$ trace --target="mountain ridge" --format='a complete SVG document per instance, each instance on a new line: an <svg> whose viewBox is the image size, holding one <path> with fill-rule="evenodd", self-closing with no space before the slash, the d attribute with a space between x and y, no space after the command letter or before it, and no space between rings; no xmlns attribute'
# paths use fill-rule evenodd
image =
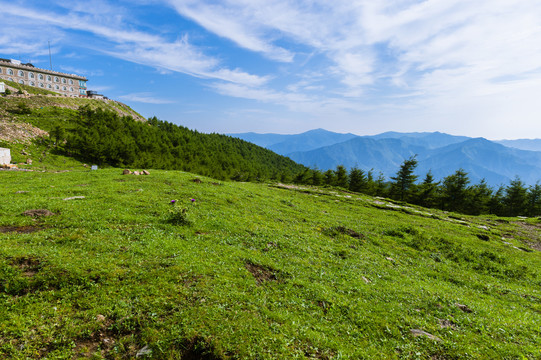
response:
<svg viewBox="0 0 541 360"><path fill-rule="evenodd" d="M419 163L416 173L421 177L429 171L438 179L450 175L460 168L469 173L472 182L478 182L484 179L492 186L499 186L510 181L517 176L527 184L532 185L541 179L541 152L521 149L517 147L506 146L502 141L493 141L480 137L476 138L454 135L438 132L415 132L411 133L389 132L375 135L355 136L340 142L341 136L354 134L340 134L317 128L317 138L324 137L335 142L328 141L325 145L307 150L285 151L290 148L303 149L303 145L298 143L299 139L310 138L311 131L281 138L278 146L270 141L266 147L304 165L322 170L333 169L342 164L348 169L355 167L368 171L372 169L376 172L382 172L387 179L394 175L403 161L412 156L417 156ZM258 134L258 139L265 139L265 134ZM296 139L291 146L286 142ZM534 138L531 144L538 144ZM242 138L243 134L235 134ZM508 140L513 144L513 140Z"/></svg>

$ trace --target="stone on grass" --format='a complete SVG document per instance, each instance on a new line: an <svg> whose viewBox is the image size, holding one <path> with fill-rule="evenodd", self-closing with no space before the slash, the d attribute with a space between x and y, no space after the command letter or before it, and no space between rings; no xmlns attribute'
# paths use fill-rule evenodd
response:
<svg viewBox="0 0 541 360"><path fill-rule="evenodd" d="M136 357L140 357L144 356L149 355L152 353L152 349L149 348L148 345L145 345L144 347L137 352Z"/></svg>
<svg viewBox="0 0 541 360"><path fill-rule="evenodd" d="M30 209L32 210L27 210L22 213L22 215L34 217L41 216L51 216L56 215L50 211L46 209Z"/></svg>
<svg viewBox="0 0 541 360"><path fill-rule="evenodd" d="M131 174L131 171L128 169L124 169L122 175L127 175Z"/></svg>
<svg viewBox="0 0 541 360"><path fill-rule="evenodd" d="M138 176L140 175L139 171L135 171L131 174Z"/></svg>
<svg viewBox="0 0 541 360"><path fill-rule="evenodd" d="M432 340L437 341L441 341L441 339L440 338L429 333L425 331L418 329L411 329L410 332L414 337L424 336L427 337Z"/></svg>
<svg viewBox="0 0 541 360"><path fill-rule="evenodd" d="M85 199L85 196L75 196L71 197L65 198L62 200L66 201L71 200L81 199Z"/></svg>
<svg viewBox="0 0 541 360"><path fill-rule="evenodd" d="M143 170L142 173L144 175L150 175L150 172L146 170Z"/></svg>
<svg viewBox="0 0 541 360"><path fill-rule="evenodd" d="M474 311L467 306L467 305L456 303L455 305L461 310L464 312L468 313L472 313Z"/></svg>

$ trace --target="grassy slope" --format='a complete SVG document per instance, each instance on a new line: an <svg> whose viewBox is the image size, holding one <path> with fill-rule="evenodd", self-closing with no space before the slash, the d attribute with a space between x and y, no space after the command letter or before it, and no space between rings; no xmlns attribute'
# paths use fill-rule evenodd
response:
<svg viewBox="0 0 541 360"><path fill-rule="evenodd" d="M538 358L540 354L541 260L539 252L530 250L522 241L539 241L540 219L499 219L491 217L463 217L463 222L444 213L398 207L367 197L314 189L301 190L249 183L219 183L202 177L203 183L193 182L194 175L172 171L153 171L150 176L122 176L119 169L60 173L0 172L0 243L0 317L0 358L132 358L139 352L141 358L271 359L310 358L360 359L425 358L443 359L464 358ZM168 222L172 198L188 210L189 225L174 225ZM34 219L20 214L27 209L49 209L57 215ZM438 337L441 341L411 336L410 329L421 329ZM462 311L457 304L466 305L472 312ZM81 195L84 199L62 200Z"/></svg>

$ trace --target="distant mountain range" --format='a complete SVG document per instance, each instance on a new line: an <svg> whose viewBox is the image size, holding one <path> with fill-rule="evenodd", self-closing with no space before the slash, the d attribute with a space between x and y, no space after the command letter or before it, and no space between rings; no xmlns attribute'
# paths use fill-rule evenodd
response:
<svg viewBox="0 0 541 360"><path fill-rule="evenodd" d="M416 173L422 178L430 170L436 179L441 179L461 168L468 172L471 183L477 183L483 179L493 186L506 185L517 176L528 185L541 181L541 139L504 140L492 141L482 138L473 138L462 136L456 136L438 132L428 133L408 133L388 132L372 136L359 136L352 134L335 133L321 129L316 129L301 134L291 135L246 133L229 135L260 145L304 165L322 170L333 169L342 164L349 169L356 167L367 171L372 169L376 175L382 172L386 178L395 175L403 161L411 156L417 155L418 165Z"/></svg>

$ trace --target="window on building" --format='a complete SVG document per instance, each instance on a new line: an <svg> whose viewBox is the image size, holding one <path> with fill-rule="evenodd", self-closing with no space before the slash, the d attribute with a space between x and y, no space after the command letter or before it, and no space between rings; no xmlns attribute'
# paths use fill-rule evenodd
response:
<svg viewBox="0 0 541 360"><path fill-rule="evenodd" d="M59 85L55 85L55 89L58 90L60 89Z"/></svg>
<svg viewBox="0 0 541 360"><path fill-rule="evenodd" d="M69 82L70 85L73 85L74 83L72 79L70 79Z"/></svg>
<svg viewBox="0 0 541 360"><path fill-rule="evenodd" d="M2 72L2 68L0 68L0 75Z"/></svg>
<svg viewBox="0 0 541 360"><path fill-rule="evenodd" d="M79 86L82 87L86 87L86 82L81 80L79 80Z"/></svg>
<svg viewBox="0 0 541 360"><path fill-rule="evenodd" d="M43 74L39 74L38 76L39 80L44 80L44 78Z"/></svg>
<svg viewBox="0 0 541 360"><path fill-rule="evenodd" d="M65 86L63 86L63 91L67 91L67 87Z"/></svg>
<svg viewBox="0 0 541 360"><path fill-rule="evenodd" d="M24 76L24 72L21 70L18 71L18 76L23 77Z"/></svg>
<svg viewBox="0 0 541 360"><path fill-rule="evenodd" d="M55 76L54 79L55 82L59 82L59 78Z"/></svg>
<svg viewBox="0 0 541 360"><path fill-rule="evenodd" d="M13 78L8 78L8 82L9 81L13 82L14 81Z"/></svg>
<svg viewBox="0 0 541 360"><path fill-rule="evenodd" d="M67 82L68 81L64 78L62 78L62 83L66 84Z"/></svg>
<svg viewBox="0 0 541 360"><path fill-rule="evenodd" d="M73 86L72 88L71 86L69 89L70 92L73 92L74 90Z"/></svg>
<svg viewBox="0 0 541 360"><path fill-rule="evenodd" d="M34 73L30 72L29 74L29 78L33 79L34 77Z"/></svg>
<svg viewBox="0 0 541 360"><path fill-rule="evenodd" d="M20 83L18 84L23 84L24 86L24 81L22 80L17 81Z"/></svg>
<svg viewBox="0 0 541 360"><path fill-rule="evenodd" d="M47 76L47 81L50 81L48 82L52 81L52 80L51 76Z"/></svg>
<svg viewBox="0 0 541 360"><path fill-rule="evenodd" d="M48 83L47 88L52 89L52 85L50 83L49 85Z"/></svg>
<svg viewBox="0 0 541 360"><path fill-rule="evenodd" d="M14 75L14 73L12 69L8 69L7 71L8 75Z"/></svg>
<svg viewBox="0 0 541 360"><path fill-rule="evenodd" d="M35 82L33 81L31 81L29 82L30 86L35 86Z"/></svg>
<svg viewBox="0 0 541 360"><path fill-rule="evenodd" d="M44 88L44 84L43 83L39 83L39 86L40 88Z"/></svg>

